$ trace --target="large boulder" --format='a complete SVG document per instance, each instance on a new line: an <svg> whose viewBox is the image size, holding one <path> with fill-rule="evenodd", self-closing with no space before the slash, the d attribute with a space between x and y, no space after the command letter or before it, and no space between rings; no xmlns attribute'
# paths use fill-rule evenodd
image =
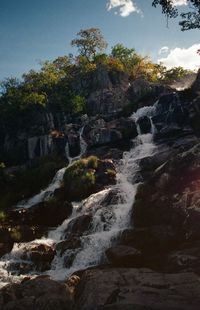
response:
<svg viewBox="0 0 200 310"><path fill-rule="evenodd" d="M93 116L96 115L102 115L107 117L110 116L116 116L121 112L122 112L123 108L129 104L129 101L125 92L122 91L122 89L117 87L118 88L99 90L95 91L90 94L87 100L87 108L88 114Z"/></svg>
<svg viewBox="0 0 200 310"><path fill-rule="evenodd" d="M136 109L140 107L151 105L153 105L155 102L161 95L166 94L172 91L172 89L168 86L162 84L152 83L149 82L141 78L139 78L130 83L130 86L128 90L128 97L130 101L130 102L134 102L135 104Z"/></svg>
<svg viewBox="0 0 200 310"><path fill-rule="evenodd" d="M45 244L40 243L42 244L33 243L28 247L24 249L24 253L22 254L22 258L25 260L31 260L31 263L32 261L34 265L34 269L38 271L44 271L50 269L51 265L51 263L56 253L53 247Z"/></svg>
<svg viewBox="0 0 200 310"><path fill-rule="evenodd" d="M106 256L113 266L128 267L139 267L143 265L142 257L141 256L141 252L134 248L129 246L122 245L118 245L110 248L107 250L106 251Z"/></svg>
<svg viewBox="0 0 200 310"><path fill-rule="evenodd" d="M53 198L48 201L44 201L37 204L29 208L21 208L11 209L8 213L8 219L11 223L15 223L16 226L17 222L20 226L23 225L27 225L53 227L57 226L63 222L71 213L72 211L72 206L70 202L57 200L56 198Z"/></svg>
<svg viewBox="0 0 200 310"><path fill-rule="evenodd" d="M144 116L142 117L140 117L137 121L137 123L140 129L141 134L146 134L151 132L151 122L149 118L150 117Z"/></svg>
<svg viewBox="0 0 200 310"><path fill-rule="evenodd" d="M200 194L199 192L200 176L199 172L200 162L199 154L200 150L200 146L198 143L197 145L184 152L180 152L161 166L153 173L153 177L148 181L139 187L137 192L133 209L133 215L134 227L137 228L148 227L158 225L168 225L172 227L177 238L183 241L187 239L194 240L199 239L200 234L199 223L200 218L199 205Z"/></svg>
<svg viewBox="0 0 200 310"><path fill-rule="evenodd" d="M110 115L115 115L119 114L122 110L124 106L126 106L129 102L127 94L127 91L129 87L129 79L128 75L124 72L117 70L113 70L109 72L106 66L102 64L98 64L96 70L92 74L91 78L89 91L89 95L87 99L87 113L90 115L98 115L98 114L107 116Z"/></svg>
<svg viewBox="0 0 200 310"><path fill-rule="evenodd" d="M57 309L62 310L72 310L72 305L71 294L69 288L65 285L52 280L47 277L39 277L32 280L27 280L20 284L12 284L4 287L0 292L0 308L3 310L17 310L15 309L26 310L28 309L33 310L35 309L40 310L53 310Z"/></svg>
<svg viewBox="0 0 200 310"><path fill-rule="evenodd" d="M88 143L89 148L90 147L98 147L104 145L114 145L121 143L121 144L134 138L137 136L137 130L135 122L130 118L124 119L126 118L120 117L122 118L117 119L107 122L103 119L98 119L94 121L92 120L85 126L84 133L84 137Z"/></svg>

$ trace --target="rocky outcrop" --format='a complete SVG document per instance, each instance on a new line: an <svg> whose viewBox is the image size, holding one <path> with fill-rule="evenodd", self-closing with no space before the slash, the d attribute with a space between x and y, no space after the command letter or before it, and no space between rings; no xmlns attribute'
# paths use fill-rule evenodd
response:
<svg viewBox="0 0 200 310"><path fill-rule="evenodd" d="M106 255L108 259L112 264L113 266L124 267L137 267L144 266L144 263L140 251L132 247L123 245L119 245L110 248L106 251Z"/></svg>
<svg viewBox="0 0 200 310"><path fill-rule="evenodd" d="M129 103L128 97L126 93L129 87L129 79L128 75L124 72L115 70L117 71L109 72L104 64L99 64L96 69L92 74L90 89L88 98L87 99L87 109L88 115L104 115L107 117L110 115L117 115L123 108L125 106Z"/></svg>
<svg viewBox="0 0 200 310"><path fill-rule="evenodd" d="M200 134L200 96L198 96L192 101L189 110L189 117L191 126L194 130L197 135L199 136Z"/></svg>
<svg viewBox="0 0 200 310"><path fill-rule="evenodd" d="M92 120L88 122L84 129L84 137L88 144L88 148L94 147L98 147L103 145L107 145L114 146L119 143L124 144L131 139L135 138L137 135L137 129L134 121L130 118L124 119L126 118L120 118L115 120L107 122L103 119Z"/></svg>
<svg viewBox="0 0 200 310"><path fill-rule="evenodd" d="M55 251L52 246L49 246L45 244L33 244L26 248L25 246L24 252L22 255L22 259L25 260L30 260L34 265L34 270L40 271L44 271L50 269L51 265L51 263L55 255Z"/></svg>
<svg viewBox="0 0 200 310"><path fill-rule="evenodd" d="M76 303L76 310L80 309L83 310L107 309L114 310L118 309L120 310L125 309L129 310L134 309L154 309L165 310L174 309L195 310L199 309L200 295L200 290L199 277L193 273L166 274L154 272L149 269L122 268L116 269L110 268L112 269L101 269L89 270L84 272L78 285L75 297Z"/></svg>
<svg viewBox="0 0 200 310"><path fill-rule="evenodd" d="M174 139L183 135L187 135L192 132L190 125L189 127L190 122L189 121L187 108L181 102L178 94L174 92L161 96L159 100L155 106L155 114L152 118L152 121L156 129L156 133L155 138L158 139L167 139L174 138Z"/></svg>
<svg viewBox="0 0 200 310"><path fill-rule="evenodd" d="M17 309L24 310L30 309L31 310L37 309L38 310L53 310L57 309L62 310L72 310L72 304L70 291L67 285L56 282L52 280L47 277L38 277L38 278L31 280L28 279L21 284L9 285L3 288L0 292L0 308L3 310L13 310Z"/></svg>
<svg viewBox="0 0 200 310"><path fill-rule="evenodd" d="M72 212L72 205L66 201L60 201L53 198L48 201L41 202L29 208L22 208L12 209L8 212L7 216L7 220L10 224L14 223L16 225L27 225L47 227L55 227L62 223Z"/></svg>

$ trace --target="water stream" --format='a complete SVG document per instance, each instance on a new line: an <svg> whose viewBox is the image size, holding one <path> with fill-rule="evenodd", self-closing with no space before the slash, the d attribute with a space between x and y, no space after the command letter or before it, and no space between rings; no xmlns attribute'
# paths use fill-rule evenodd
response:
<svg viewBox="0 0 200 310"><path fill-rule="evenodd" d="M80 216L85 215L91 215L91 222L90 227L87 232L80 236L81 246L76 249L67 250L62 257L58 250L52 263L50 271L45 272L54 279L59 280L63 280L75 271L91 266L97 265L106 261L105 250L111 246L116 240L120 233L125 229L130 227L130 221L133 204L138 184L136 176L140 170L139 163L140 159L151 156L156 152L156 147L153 142L153 136L154 130L152 122L151 133L142 135L138 126L138 136L133 141L133 145L130 151L124 152L123 157L119 163L117 169L117 183L101 191L90 196L86 199L79 203L74 202L72 215L57 228L53 231L49 232L48 237L28 243L41 243L51 245L58 243L66 238L66 228L69 232L70 222ZM15 274L9 274L8 267L11 262L19 262L25 246L27 247L27 244L15 244L12 252L4 256L0 264L0 277L3 286L7 282L19 281L22 277ZM137 111L132 117L137 123L138 117L145 116L152 117L154 113L154 108L150 107L145 107ZM65 170L61 169L48 188L48 191L58 185L59 180L61 180ZM28 206L33 205L37 199L35 195L28 203ZM80 134L83 151L86 146L82 139L83 128ZM66 262L73 256L73 261L67 269Z"/></svg>

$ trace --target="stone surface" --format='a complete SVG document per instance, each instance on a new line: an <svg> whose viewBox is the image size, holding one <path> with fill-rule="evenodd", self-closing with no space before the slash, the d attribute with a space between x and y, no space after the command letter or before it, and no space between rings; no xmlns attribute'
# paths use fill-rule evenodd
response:
<svg viewBox="0 0 200 310"><path fill-rule="evenodd" d="M106 251L106 255L108 259L112 264L113 266L130 267L138 267L142 265L143 263L142 259L141 252L130 246L119 245L110 248Z"/></svg>
<svg viewBox="0 0 200 310"><path fill-rule="evenodd" d="M28 310L26 309L35 310L53 310L57 309L62 310L72 310L72 303L69 289L65 284L61 284L52 280L47 277L38 277L38 278L31 280L26 281L21 284L17 284L9 285L0 290L0 308L3 310Z"/></svg>
<svg viewBox="0 0 200 310"><path fill-rule="evenodd" d="M21 208L10 210L8 214L8 219L15 224L18 223L21 225L36 225L50 227L54 227L60 224L71 214L72 210L72 206L70 203L61 201L54 199L51 200L42 202L35 205L30 208Z"/></svg>
<svg viewBox="0 0 200 310"><path fill-rule="evenodd" d="M85 271L78 286L76 296L76 309L86 310L105 309L124 309L150 309L169 310L173 309L180 310L195 310L199 309L200 297L200 290L199 277L192 273L167 274L157 273L149 269L119 268L120 269L91 270Z"/></svg>

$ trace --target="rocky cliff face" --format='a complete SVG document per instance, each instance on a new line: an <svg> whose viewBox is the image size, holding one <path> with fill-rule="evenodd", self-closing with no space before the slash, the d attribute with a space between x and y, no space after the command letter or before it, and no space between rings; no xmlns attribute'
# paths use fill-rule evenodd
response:
<svg viewBox="0 0 200 310"><path fill-rule="evenodd" d="M153 104L158 97L162 94L170 91L170 88L161 85L151 84L142 80L137 80L131 83L127 74L121 71L115 71L109 72L104 65L99 65L90 78L86 79L84 85L80 84L84 81L77 80L77 84L73 86L75 90L81 93L84 89L87 98L86 102L88 119L78 118L74 120L71 116L64 113L40 109L35 111L31 115L27 116L28 124L21 124L19 128L4 128L0 135L0 161L4 162L8 165L15 165L25 163L38 157L55 154L59 154L65 157L65 146L68 141L72 157L78 155L79 151L79 129L89 121L89 127L94 117L97 119L102 119L106 122L117 119L122 114L124 109L130 105L133 106L132 110L136 110L138 106L137 102L143 98L146 103ZM114 126L107 123L101 127L97 126L100 132L95 136L101 136L99 142L94 141L94 145L108 143L119 140L123 140L124 136L121 131L121 122L118 129L117 120ZM95 139L90 139L90 144ZM94 133L90 133L90 138L93 134Z"/></svg>
<svg viewBox="0 0 200 310"><path fill-rule="evenodd" d="M113 78L101 68L93 85L93 93L105 91L114 92L117 84L122 95L142 96L142 89L154 89L157 102L151 107L149 97L145 107L145 100L137 103L142 106L132 117L125 118L115 113L116 106L104 107L105 101L98 101L94 115L80 120L76 124L60 123L58 131L54 120L54 127L47 127L52 130L51 141L67 141L69 146L68 152L74 155L79 152L80 136L87 142L89 155L99 153L104 160L92 160L92 167L86 158L61 171L65 181L60 184L56 178L57 187L50 185L42 195L51 198L33 205L33 200L38 202L38 195L23 208L9 210L2 226L0 240L0 256L13 250L8 258L4 257L3 263L0 267L3 276L11 281L13 274L19 281L19 275L29 275L21 283L8 285L0 291L0 306L4 309L26 308L35 309L53 309L57 306L61 309L184 309L199 309L200 289L199 285L200 233L199 225L200 195L199 189L200 181L199 105L198 89L199 85L199 76L190 91L177 92L140 81L126 87L126 77ZM48 153L48 139L41 143L44 132L37 135L29 138L32 142L30 149L31 158L41 153L34 153L37 148ZM32 280L32 273L37 274L44 271L63 282L59 283L43 276ZM18 241L26 242L45 235L51 227L47 238L23 244ZM78 195L78 184L82 191L78 203L71 203ZM130 142L122 156L122 151L125 141ZM111 110L111 116L104 118L104 111ZM92 186L88 192L86 179L90 181ZM52 227L58 225L67 218L57 229ZM61 153L63 145L57 142L60 148ZM53 188L50 196L47 190ZM47 299L47 291L52 293ZM99 170L97 163L101 163ZM93 187L97 181L97 188Z"/></svg>

